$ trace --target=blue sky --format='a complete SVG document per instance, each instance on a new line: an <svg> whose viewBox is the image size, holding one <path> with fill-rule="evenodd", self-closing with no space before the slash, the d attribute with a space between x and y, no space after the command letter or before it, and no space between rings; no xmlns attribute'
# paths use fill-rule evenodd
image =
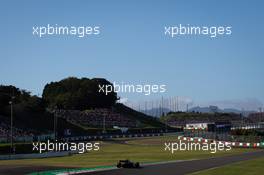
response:
<svg viewBox="0 0 264 175"><path fill-rule="evenodd" d="M264 36L263 32L264 24L264 3L260 0L246 1L222 1L217 3L207 0L197 1L193 0L181 1L164 0L156 1L145 0L123 1L119 0L77 1L7 1L0 1L1 41L0 39L0 84L11 84L30 91L34 94L42 94L43 87L47 82L56 81L71 76L92 78L97 77L104 77L111 81L132 83L159 84L167 84L167 90L165 96L182 96L190 98L197 104L205 104L229 102L253 101L258 103L248 108L256 108L264 103L264 73L263 64ZM204 36L193 37L169 38L164 36L164 26L178 25L179 24L186 24L201 26L232 26L232 35L213 39ZM87 26L100 25L101 34L97 37L80 38L67 36L61 37L52 36L39 38L32 35L32 27L46 25L49 24ZM121 94L121 96L130 100L146 100L159 97L134 94Z"/></svg>

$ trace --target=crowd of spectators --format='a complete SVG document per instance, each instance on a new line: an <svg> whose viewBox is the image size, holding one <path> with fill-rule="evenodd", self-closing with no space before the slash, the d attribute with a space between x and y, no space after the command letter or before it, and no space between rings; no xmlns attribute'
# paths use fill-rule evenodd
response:
<svg viewBox="0 0 264 175"><path fill-rule="evenodd" d="M2 121L0 121L0 139L1 137L4 138L10 137L11 133L10 126L11 125ZM30 132L25 130L14 127L13 128L13 135L14 139L16 137L33 136L33 133Z"/></svg>
<svg viewBox="0 0 264 175"><path fill-rule="evenodd" d="M112 111L111 109L103 108L95 108L97 109L81 111L77 110L57 110L55 114L58 118L59 117L63 118L72 123L74 123L87 126L98 127L103 127L104 125L107 127L119 126L122 127L135 127L136 125L136 121L131 119L128 117Z"/></svg>

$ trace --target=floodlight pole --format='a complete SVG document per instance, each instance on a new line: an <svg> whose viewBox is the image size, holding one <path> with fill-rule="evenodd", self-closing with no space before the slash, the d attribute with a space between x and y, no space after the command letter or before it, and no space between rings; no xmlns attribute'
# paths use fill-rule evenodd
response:
<svg viewBox="0 0 264 175"><path fill-rule="evenodd" d="M54 114L54 142L56 139L56 111Z"/></svg>
<svg viewBox="0 0 264 175"><path fill-rule="evenodd" d="M106 123L105 119L105 115L104 114L103 121L103 134L107 133L106 132L106 128L105 123L106 125L105 121ZM110 115L110 114L109 113L109 115Z"/></svg>
<svg viewBox="0 0 264 175"><path fill-rule="evenodd" d="M57 106L55 106L54 113L54 141L56 141L57 137Z"/></svg>
<svg viewBox="0 0 264 175"><path fill-rule="evenodd" d="M13 100L12 102L13 98L13 96L10 102L9 101L10 105L10 113L11 111L10 115L11 119L10 120L10 138L11 146L10 144L11 148L10 146L11 151L10 149L11 154L14 153L13 148Z"/></svg>

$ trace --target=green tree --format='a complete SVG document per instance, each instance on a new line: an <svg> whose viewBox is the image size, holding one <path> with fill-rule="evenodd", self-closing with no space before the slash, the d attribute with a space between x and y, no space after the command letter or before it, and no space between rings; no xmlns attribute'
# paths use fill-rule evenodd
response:
<svg viewBox="0 0 264 175"><path fill-rule="evenodd" d="M70 77L57 82L52 82L46 85L44 88L42 96L49 108L54 108L55 106L60 109L74 109L83 110L91 108L110 107L116 103L117 99L117 95L114 91L106 95L105 93L99 91L99 86L114 86L110 82L105 79L99 78L91 79L85 78L79 79L74 77Z"/></svg>

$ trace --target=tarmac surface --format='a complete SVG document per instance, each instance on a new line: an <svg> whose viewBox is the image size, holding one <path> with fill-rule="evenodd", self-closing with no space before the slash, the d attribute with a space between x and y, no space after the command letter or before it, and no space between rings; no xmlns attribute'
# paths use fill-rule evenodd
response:
<svg viewBox="0 0 264 175"><path fill-rule="evenodd" d="M113 170L105 171L91 173L87 173L85 174L101 175L182 175L199 171L216 167L218 167L237 162L244 161L256 158L263 157L264 157L264 152L262 149L261 151L246 153L236 155L206 159L198 160L186 161L163 164L144 166L142 168L138 169L117 169Z"/></svg>
<svg viewBox="0 0 264 175"><path fill-rule="evenodd" d="M51 170L66 169L61 167L44 166L38 166L34 165L30 166L26 165L1 165L1 161L0 163L0 175L23 175L34 172L48 171Z"/></svg>
<svg viewBox="0 0 264 175"><path fill-rule="evenodd" d="M184 161L172 162L165 163L152 165L143 165L142 168L136 169L116 169L96 172L88 173L84 174L91 175L181 175L195 172L216 167L218 167L229 164L237 162L244 161L261 157L264 157L264 150L259 151L251 152L228 156L197 160ZM63 169L68 169L65 167L41 166L15 165L0 165L0 175L22 175L34 172L38 172L45 171ZM69 168L72 169L73 167Z"/></svg>

